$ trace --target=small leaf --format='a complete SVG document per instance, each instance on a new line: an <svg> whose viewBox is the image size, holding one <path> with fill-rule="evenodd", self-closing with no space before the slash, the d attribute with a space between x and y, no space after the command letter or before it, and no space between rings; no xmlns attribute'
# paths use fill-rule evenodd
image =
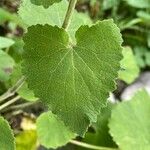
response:
<svg viewBox="0 0 150 150"><path fill-rule="evenodd" d="M150 49L150 32L148 32L147 39L148 46Z"/></svg>
<svg viewBox="0 0 150 150"><path fill-rule="evenodd" d="M145 11L138 11L137 14L138 17L142 19L143 22L145 22L150 25L150 13L148 13Z"/></svg>
<svg viewBox="0 0 150 150"><path fill-rule="evenodd" d="M119 63L122 57L121 53L122 49L121 45L122 41L121 35L119 30L112 20L104 20L106 21L99 22L91 27L85 26L81 26L76 33L77 45L70 45L68 35L65 30L47 25L44 26L38 25L28 28L28 33L24 37L24 41L25 45L24 48L25 52L23 58L24 58L23 69L24 74L26 75L28 84L30 89L34 91L35 96L39 97L44 104L48 106L51 111L56 114L64 121L66 125L70 127L72 131L77 133L82 136L85 132L91 122L96 122L97 117L102 107L106 106L106 102L109 95L109 92L115 89L115 85L114 80L118 77L117 72L120 67Z"/></svg>
<svg viewBox="0 0 150 150"><path fill-rule="evenodd" d="M130 101L126 101L122 102L115 107L112 111L112 115L109 123L110 131L111 135L112 135L114 140L117 144L121 150L148 150L150 147L150 118L150 97L146 91L139 91Z"/></svg>
<svg viewBox="0 0 150 150"><path fill-rule="evenodd" d="M13 70L14 65L15 67L15 63L13 59L13 58L6 53L4 51L0 50L0 81L7 81L9 78Z"/></svg>
<svg viewBox="0 0 150 150"><path fill-rule="evenodd" d="M150 67L150 52L149 51L145 53L145 61L148 67L149 65Z"/></svg>
<svg viewBox="0 0 150 150"><path fill-rule="evenodd" d="M138 8L150 8L150 0L125 0L130 6Z"/></svg>
<svg viewBox="0 0 150 150"><path fill-rule="evenodd" d="M56 115L52 114L52 112L48 111L50 112L43 113L37 120L37 132L40 143L47 148L56 148L62 146L66 144L73 138L75 138L76 135L69 130L64 124Z"/></svg>
<svg viewBox="0 0 150 150"><path fill-rule="evenodd" d="M0 117L0 149L3 150L15 150L15 146L14 137L13 133L7 121L2 117Z"/></svg>
<svg viewBox="0 0 150 150"><path fill-rule="evenodd" d="M35 101L39 99L35 97L33 91L28 88L28 85L26 81L25 81L23 85L21 86L17 92L22 98L28 101ZM16 84L17 81L23 76L21 70L21 62L19 65L18 63L15 67L13 72L11 76L11 82L12 84Z"/></svg>
<svg viewBox="0 0 150 150"><path fill-rule="evenodd" d="M145 55L148 50L146 47L140 46L136 46L134 47L135 57L136 61L139 67L144 68L146 65L145 58L144 60L145 56Z"/></svg>
<svg viewBox="0 0 150 150"><path fill-rule="evenodd" d="M57 3L61 1L62 0L31 0L32 3L36 5L42 5L46 8L47 8L54 3Z"/></svg>
<svg viewBox="0 0 150 150"><path fill-rule="evenodd" d="M113 8L113 7L117 7L117 6L120 2L120 0L104 0L102 4L102 8L103 10L107 10Z"/></svg>
<svg viewBox="0 0 150 150"><path fill-rule="evenodd" d="M133 82L138 76L139 75L139 71L140 71L138 66L137 65L135 58L132 51L130 47L125 47L123 50L123 57L124 57L121 61L121 68L123 68L123 70L120 70L119 73L119 78L129 84Z"/></svg>
<svg viewBox="0 0 150 150"><path fill-rule="evenodd" d="M7 21L13 22L14 23L22 27L24 27L24 25L21 19L19 18L21 17L17 17L19 16L14 13L10 13L7 9L2 9L4 8L0 7L0 24L2 24Z"/></svg>
<svg viewBox="0 0 150 150"><path fill-rule="evenodd" d="M29 1L31 0L23 0L23 2L20 7L18 12L20 17L21 17L23 21L28 27L34 25L40 24L43 25L47 24L52 25L56 25L60 27L62 26L66 12L66 11L68 7L68 3L66 0L62 0L62 2L54 4L52 5L54 6L47 8L49 9L44 9L43 7L34 5ZM79 13L75 10L74 10L70 25L69 24L68 33L69 33L71 38L74 43L75 41L75 33L78 28L82 25L92 24L90 18L86 15L82 13ZM31 14L32 11L32 16Z"/></svg>
<svg viewBox="0 0 150 150"><path fill-rule="evenodd" d="M11 39L4 37L0 37L0 49L4 48L8 48L14 44L14 41Z"/></svg>

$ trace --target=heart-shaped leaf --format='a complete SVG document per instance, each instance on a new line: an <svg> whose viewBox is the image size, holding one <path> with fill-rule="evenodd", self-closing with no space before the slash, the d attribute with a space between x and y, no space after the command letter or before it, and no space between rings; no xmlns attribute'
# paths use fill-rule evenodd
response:
<svg viewBox="0 0 150 150"><path fill-rule="evenodd" d="M33 26L28 29L28 33L24 37L24 41L25 45L24 48L25 52L23 57L24 59L23 68L25 76L26 74L28 84L30 89L34 91L35 96L39 97L44 104L46 104L53 113L58 115L65 123L68 126L72 129L72 131L77 133L82 136L91 122L96 122L98 115L102 107L106 105L106 102L109 95L109 92L115 89L115 85L114 80L118 77L117 72L120 68L119 60L120 61L122 57L121 53L122 49L121 45L122 41L121 35L119 30L112 20L105 20L107 21L98 22L97 24L90 27L86 26L81 26L76 33L77 45L71 45L69 41L69 37L66 31L55 26L55 27L47 25L44 26L40 25Z"/></svg>

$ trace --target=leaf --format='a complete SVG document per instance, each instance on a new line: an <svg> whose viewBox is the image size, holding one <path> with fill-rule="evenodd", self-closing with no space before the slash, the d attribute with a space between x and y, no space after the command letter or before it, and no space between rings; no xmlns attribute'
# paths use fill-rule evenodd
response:
<svg viewBox="0 0 150 150"><path fill-rule="evenodd" d="M61 1L62 0L31 0L32 3L36 5L42 5L46 8L47 8L54 3L57 3Z"/></svg>
<svg viewBox="0 0 150 150"><path fill-rule="evenodd" d="M135 56L137 63L141 68L143 68L147 65L149 65L149 51L147 47L141 46L135 46L134 48Z"/></svg>
<svg viewBox="0 0 150 150"><path fill-rule="evenodd" d="M9 11L2 8L0 8L0 24L2 24L7 21L9 21L13 22L22 27L24 27L23 23L20 18L21 17L19 17L15 14L13 12L13 14L9 12L7 12Z"/></svg>
<svg viewBox="0 0 150 150"><path fill-rule="evenodd" d="M37 148L37 135L35 130L27 130L23 131L17 135L15 140L16 142L16 150L36 150Z"/></svg>
<svg viewBox="0 0 150 150"><path fill-rule="evenodd" d="M0 50L0 81L7 81L9 78L12 72L14 65L15 67L15 62L14 62L13 58L6 53L4 51Z"/></svg>
<svg viewBox="0 0 150 150"><path fill-rule="evenodd" d="M150 52L146 52L145 55L145 61L148 67L149 65L150 67Z"/></svg>
<svg viewBox="0 0 150 150"><path fill-rule="evenodd" d="M47 25L44 26L38 25L28 28L28 33L24 37L24 41L25 45L24 48L25 52L23 58L24 58L23 69L24 74L26 75L28 84L30 89L34 91L35 96L39 97L44 104L46 104L53 113L58 115L72 131L77 133L82 136L91 122L96 122L97 115L99 114L101 108L105 106L110 91L115 89L114 79L115 80L117 76L117 72L120 67L119 62L122 57L121 53L122 47L121 48L122 39L119 30L112 20L106 20L96 24L91 27L85 26L81 26L76 33L77 45L70 45L68 35L65 30Z"/></svg>
<svg viewBox="0 0 150 150"><path fill-rule="evenodd" d="M22 98L28 101L35 101L39 99L35 97L33 91L28 88L28 85L26 81L25 81L23 85L21 86L17 92ZM21 79L22 75L23 77L21 70L21 63L17 65L16 65L13 72L11 76L11 82L13 85L17 83L16 82L20 79Z"/></svg>
<svg viewBox="0 0 150 150"><path fill-rule="evenodd" d="M150 32L148 32L147 39L148 46L150 49Z"/></svg>
<svg viewBox="0 0 150 150"><path fill-rule="evenodd" d="M141 46L136 46L135 48L134 46L135 57L138 65L143 68L145 67L145 60L144 62L143 58L146 52L147 51L145 47Z"/></svg>
<svg viewBox="0 0 150 150"><path fill-rule="evenodd" d="M13 133L7 121L2 117L0 117L0 149L3 150L15 150L15 145Z"/></svg>
<svg viewBox="0 0 150 150"><path fill-rule="evenodd" d="M150 8L150 0L125 0L130 6L138 8Z"/></svg>
<svg viewBox="0 0 150 150"><path fill-rule="evenodd" d="M123 68L123 70L120 70L119 73L119 78L129 84L133 82L138 76L139 75L139 71L140 71L138 66L137 65L136 61L131 48L129 47L125 47L123 50L123 57L124 57L121 61L121 68Z"/></svg>
<svg viewBox="0 0 150 150"><path fill-rule="evenodd" d="M107 107L103 108L100 115L98 115L98 119L96 123L93 124L93 126L95 130L95 132L93 133L87 132L85 138L82 140L86 143L88 143L94 145L106 147L116 147L116 145L112 139L112 138L109 133L108 122L110 118L111 114L111 111L114 106L112 105L114 104L108 103Z"/></svg>
<svg viewBox="0 0 150 150"><path fill-rule="evenodd" d="M137 14L138 17L142 19L142 21L143 21L150 25L150 13L148 13L145 11L138 11Z"/></svg>
<svg viewBox="0 0 150 150"><path fill-rule="evenodd" d="M43 113L37 120L37 132L40 143L47 148L56 148L62 146L66 144L73 138L75 138L76 135L69 130L64 124L56 115L52 114L52 112L48 111L50 112Z"/></svg>
<svg viewBox="0 0 150 150"><path fill-rule="evenodd" d="M11 39L4 37L0 37L0 49L4 48L8 48L14 44L14 41Z"/></svg>
<svg viewBox="0 0 150 150"><path fill-rule="evenodd" d="M114 140L117 144L121 150L148 150L150 147L150 122L149 118L150 112L150 97L146 91L140 91L130 100L132 101L125 101L119 104L112 110L112 114L109 125L110 129L110 132L113 137Z"/></svg>
<svg viewBox="0 0 150 150"><path fill-rule="evenodd" d="M23 46L24 44L22 39L17 37L15 40L15 44L11 46L10 50L9 48L9 53L14 59L16 63L18 63L22 61Z"/></svg>
<svg viewBox="0 0 150 150"><path fill-rule="evenodd" d="M41 6L38 6L34 5L29 1L31 0L23 0L23 2L20 7L18 12L20 17L21 17L23 21L28 27L34 25L40 24L43 25L47 24L52 25L56 25L60 27L62 26L66 12L68 6L68 2L65 0L59 3L53 4L53 6L48 8L49 9L45 9ZM78 28L82 25L91 24L91 22L90 18L86 15L82 13L78 13L75 9L72 17L71 22L68 29L68 33L70 34L72 41L75 41L75 33ZM32 11L32 16L31 14Z"/></svg>
<svg viewBox="0 0 150 150"><path fill-rule="evenodd" d="M103 10L107 10L117 6L120 2L120 0L104 0L102 4L102 8Z"/></svg>

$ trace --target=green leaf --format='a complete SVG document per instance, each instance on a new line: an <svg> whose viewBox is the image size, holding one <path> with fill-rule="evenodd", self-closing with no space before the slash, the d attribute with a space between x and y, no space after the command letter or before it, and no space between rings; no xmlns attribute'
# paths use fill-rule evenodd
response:
<svg viewBox="0 0 150 150"><path fill-rule="evenodd" d="M124 57L121 61L121 68L124 70L120 70L119 73L119 78L129 84L133 82L138 76L139 75L139 71L140 71L138 66L137 65L136 61L131 48L129 47L125 47L122 52L123 52L123 57Z"/></svg>
<svg viewBox="0 0 150 150"><path fill-rule="evenodd" d="M145 55L145 61L148 67L149 65L150 67L150 52L146 52Z"/></svg>
<svg viewBox="0 0 150 150"><path fill-rule="evenodd" d="M17 92L23 99L30 101L35 101L39 99L35 97L33 91L31 91L28 87L28 85L26 81L25 81L23 85L21 86ZM16 83L20 78L21 80L22 75L23 76L21 71L22 67L21 69L21 63L17 65L16 65L13 72L11 76L11 82L12 84L16 84Z"/></svg>
<svg viewBox="0 0 150 150"><path fill-rule="evenodd" d="M13 70L14 65L15 67L15 63L13 59L13 58L6 53L4 51L0 50L0 81L7 81L9 78Z"/></svg>
<svg viewBox="0 0 150 150"><path fill-rule="evenodd" d="M9 54L13 57L16 63L18 63L22 61L23 46L24 44L22 39L17 37L15 40L15 44L11 46L9 50Z"/></svg>
<svg viewBox="0 0 150 150"><path fill-rule="evenodd" d="M148 32L147 39L148 46L150 49L150 32Z"/></svg>
<svg viewBox="0 0 150 150"><path fill-rule="evenodd" d="M14 44L14 41L12 39L4 37L0 37L0 49L4 48L8 48Z"/></svg>
<svg viewBox="0 0 150 150"><path fill-rule="evenodd" d="M142 68L143 68L147 65L149 65L149 49L147 47L141 46L137 46L135 47L134 48L135 56L137 64Z"/></svg>
<svg viewBox="0 0 150 150"><path fill-rule="evenodd" d="M140 91L130 100L132 101L126 101L122 102L115 107L112 111L112 114L111 119L109 124L110 130L111 135L112 135L114 140L117 144L121 150L148 150L150 147L150 118L149 120L150 112L150 97L146 91Z"/></svg>
<svg viewBox="0 0 150 150"><path fill-rule="evenodd" d="M138 11L137 14L138 17L142 19L142 21L146 22L146 23L150 24L150 13L149 13L145 11Z"/></svg>
<svg viewBox="0 0 150 150"><path fill-rule="evenodd" d="M36 5L42 5L46 8L47 8L54 3L57 3L61 1L62 0L31 0L32 3Z"/></svg>
<svg viewBox="0 0 150 150"><path fill-rule="evenodd" d="M13 12L13 14L9 12L7 12L9 11L2 8L0 8L0 24L2 24L7 21L11 21L22 27L24 27L24 26L20 18L21 17L19 17L15 14Z"/></svg>
<svg viewBox="0 0 150 150"><path fill-rule="evenodd" d="M135 56L137 63L139 66L140 67L144 68L145 66L146 65L144 60L143 59L144 56L146 52L147 51L145 47L141 46L138 46L134 47Z"/></svg>
<svg viewBox="0 0 150 150"><path fill-rule="evenodd" d="M114 104L108 103L107 107L103 108L100 115L98 115L98 117L97 122L93 124L93 126L95 130L95 132L94 133L88 132L86 134L85 138L83 140L84 142L94 145L106 147L116 147L116 145L112 139L112 138L109 133L108 122L110 118L111 114L111 111L114 106L112 105Z"/></svg>
<svg viewBox="0 0 150 150"><path fill-rule="evenodd" d="M66 144L73 138L75 138L76 135L70 131L58 117L51 112L49 111L50 112L43 113L37 120L37 130L38 138L41 144L47 148L56 148L62 146Z"/></svg>
<svg viewBox="0 0 150 150"><path fill-rule="evenodd" d="M23 2L20 7L18 12L23 21L28 27L34 25L40 24L43 25L47 24L52 25L56 25L60 27L62 26L66 12L66 11L68 7L68 2L65 0L59 3L53 4L53 6L48 8L49 9L45 9L41 6L38 6L34 5L29 1L31 0L23 0ZM90 18L86 15L82 13L78 13L75 9L74 11L71 22L69 26L68 31L71 37L72 41L75 41L75 33L78 28L82 25L92 24ZM32 11L32 16L31 14Z"/></svg>
<svg viewBox="0 0 150 150"><path fill-rule="evenodd" d="M112 20L104 20L106 21L99 22L91 27L85 26L81 26L76 33L77 45L72 45L70 44L68 35L65 30L47 25L44 26L40 25L33 26L28 29L28 33L24 37L24 41L25 45L24 48L25 52L23 57L24 59L23 67L24 67L23 71L27 78L27 80L30 89L34 91L35 95L40 98L42 102L46 104L53 113L58 115L65 123L68 126L73 130L71 131L78 133L79 135L83 135L91 122L96 122L98 113L99 114L101 107L105 106L110 91L115 90L115 85L114 81L117 76L117 71L119 70L120 66L119 62L122 57L121 53L122 49L121 45L122 41L121 35L119 30Z"/></svg>
<svg viewBox="0 0 150 150"><path fill-rule="evenodd" d="M150 8L150 0L125 0L130 6L138 8Z"/></svg>
<svg viewBox="0 0 150 150"><path fill-rule="evenodd" d="M15 145L13 133L7 121L2 117L0 117L0 149L3 150L15 150Z"/></svg>
<svg viewBox="0 0 150 150"><path fill-rule="evenodd" d="M102 6L103 10L107 10L112 8L116 6L120 3L120 0L104 0L102 4Z"/></svg>
<svg viewBox="0 0 150 150"><path fill-rule="evenodd" d="M15 140L16 142L16 150L36 150L37 146L37 135L35 130L27 130L25 131L24 131L20 133L17 135Z"/></svg>

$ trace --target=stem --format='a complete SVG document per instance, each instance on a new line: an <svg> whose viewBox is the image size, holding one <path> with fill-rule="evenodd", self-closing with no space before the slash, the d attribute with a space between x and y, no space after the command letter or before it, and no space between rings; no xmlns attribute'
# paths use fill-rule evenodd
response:
<svg viewBox="0 0 150 150"><path fill-rule="evenodd" d="M77 0L70 0L67 12L66 11L66 15L63 23L62 28L67 29L70 23L70 20L73 13L73 11L75 7Z"/></svg>
<svg viewBox="0 0 150 150"><path fill-rule="evenodd" d="M18 81L14 86L9 89L8 90L7 92L0 96L0 102L2 102L6 99L14 95L16 91L18 91L20 87L24 84L25 78L24 76L19 80Z"/></svg>
<svg viewBox="0 0 150 150"><path fill-rule="evenodd" d="M0 106L0 112L2 110L8 106L14 103L20 99L22 97L19 96L17 96L7 102Z"/></svg>
<svg viewBox="0 0 150 150"><path fill-rule="evenodd" d="M71 143L75 145L89 149L98 150L120 150L116 148L103 147L99 146L97 146L93 145L81 142L73 140L70 140L70 144Z"/></svg>
<svg viewBox="0 0 150 150"><path fill-rule="evenodd" d="M28 102L21 104L15 105L10 107L9 110L19 109L23 109L27 107L29 107L33 105L38 104L38 102L36 101L34 102Z"/></svg>

